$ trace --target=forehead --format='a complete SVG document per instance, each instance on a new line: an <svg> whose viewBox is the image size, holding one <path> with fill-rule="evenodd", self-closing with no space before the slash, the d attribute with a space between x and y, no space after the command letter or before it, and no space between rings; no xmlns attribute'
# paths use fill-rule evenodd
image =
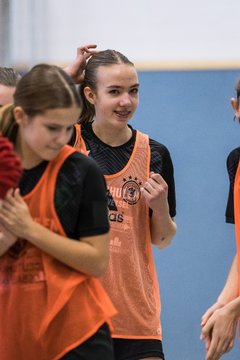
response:
<svg viewBox="0 0 240 360"><path fill-rule="evenodd" d="M115 86L131 86L137 84L138 84L138 78L136 70L133 65L127 64L113 64L115 65L101 66L97 69L97 85L98 85L106 87L117 85Z"/></svg>
<svg viewBox="0 0 240 360"><path fill-rule="evenodd" d="M13 103L13 96L15 89L16 88L12 86L8 86L1 84L0 85L0 105L4 105Z"/></svg>
<svg viewBox="0 0 240 360"><path fill-rule="evenodd" d="M66 126L72 125L77 122L78 119L80 114L80 108L76 106L71 106L73 107L67 108L52 109L46 110L43 114L39 115L36 115L34 118L38 120L38 123L49 124L53 124L57 125Z"/></svg>

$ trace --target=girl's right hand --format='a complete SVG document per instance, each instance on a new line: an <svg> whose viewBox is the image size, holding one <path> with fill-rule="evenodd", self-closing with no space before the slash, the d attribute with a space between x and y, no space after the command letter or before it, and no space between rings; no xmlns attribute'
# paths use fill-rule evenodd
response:
<svg viewBox="0 0 240 360"><path fill-rule="evenodd" d="M84 78L84 70L86 65L87 59L98 52L94 49L98 46L94 44L87 44L89 45L84 45L77 48L77 55L73 62L71 63L63 69L75 82L76 84L80 84L83 82Z"/></svg>
<svg viewBox="0 0 240 360"><path fill-rule="evenodd" d="M224 304L217 302L213 304L204 314L201 319L201 327L202 327L206 324L208 320L212 315L215 311L225 306L224 305Z"/></svg>

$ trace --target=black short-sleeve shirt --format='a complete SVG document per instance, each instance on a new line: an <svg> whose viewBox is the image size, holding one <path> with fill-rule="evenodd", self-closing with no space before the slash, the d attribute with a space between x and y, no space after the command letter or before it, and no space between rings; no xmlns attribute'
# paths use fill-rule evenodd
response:
<svg viewBox="0 0 240 360"><path fill-rule="evenodd" d="M82 237L98 235L103 234L109 231L109 224L107 210L106 183L101 171L95 162L90 158L82 154L75 152L66 159L58 175L54 201L55 207L61 223L66 233L69 238L78 239ZM43 161L37 166L29 170L25 170L19 184L21 195L25 195L29 193L39 181L48 163L47 161Z"/></svg>
<svg viewBox="0 0 240 360"><path fill-rule="evenodd" d="M124 168L129 160L133 150L136 138L136 131L130 126L132 133L131 139L126 143L117 147L113 147L104 143L94 134L91 123L82 126L81 133L89 153L88 155L94 159L102 171L103 175L110 175L118 172ZM174 172L172 160L168 149L162 144L152 139L149 139L151 153L150 170L161 175L168 185L168 197L170 216L174 217L176 214L175 183L174 182ZM69 144L73 146L75 142L76 132L74 131L72 138Z"/></svg>
<svg viewBox="0 0 240 360"><path fill-rule="evenodd" d="M227 167L229 178L229 189L228 200L225 214L227 223L234 223L234 194L233 196L235 176L237 171L238 166L240 157L240 147L238 147L231 151L227 158Z"/></svg>

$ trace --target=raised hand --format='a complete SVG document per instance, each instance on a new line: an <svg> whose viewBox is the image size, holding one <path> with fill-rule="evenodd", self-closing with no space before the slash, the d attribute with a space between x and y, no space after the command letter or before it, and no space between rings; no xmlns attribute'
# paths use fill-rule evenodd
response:
<svg viewBox="0 0 240 360"><path fill-rule="evenodd" d="M77 53L76 57L73 61L72 63L71 63L63 69L68 75L72 77L76 84L79 84L83 82L84 78L84 71L87 59L93 55L98 51L94 50L97 46L98 45L92 44L87 44L89 45L84 45L77 48Z"/></svg>
<svg viewBox="0 0 240 360"><path fill-rule="evenodd" d="M142 188L141 191L149 207L154 211L160 213L161 213L162 216L164 212L169 211L168 202L167 197L168 199L168 186L167 184L160 174L151 172L149 178Z"/></svg>

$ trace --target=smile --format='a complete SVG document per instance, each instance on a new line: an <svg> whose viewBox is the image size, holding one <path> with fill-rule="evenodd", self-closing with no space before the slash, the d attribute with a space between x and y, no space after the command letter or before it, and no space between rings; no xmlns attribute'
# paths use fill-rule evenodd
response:
<svg viewBox="0 0 240 360"><path fill-rule="evenodd" d="M120 116L129 116L131 113L131 111L115 111L116 114Z"/></svg>

